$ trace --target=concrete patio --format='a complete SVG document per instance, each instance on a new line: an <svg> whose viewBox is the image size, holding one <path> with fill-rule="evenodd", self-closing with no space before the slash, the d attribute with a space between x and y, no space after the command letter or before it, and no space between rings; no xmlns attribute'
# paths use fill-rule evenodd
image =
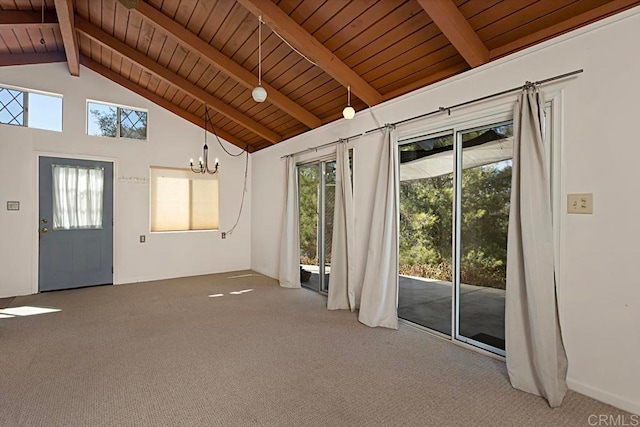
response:
<svg viewBox="0 0 640 427"><path fill-rule="evenodd" d="M404 276L399 276L399 291L398 314L401 318L448 335L451 334L452 288L451 282ZM505 290L462 284L460 292L460 334L465 337L474 339L504 350L504 326Z"/></svg>
<svg viewBox="0 0 640 427"><path fill-rule="evenodd" d="M449 282L399 275L398 317L447 335L451 335L452 289L452 284ZM460 334L465 337L473 339L503 350L505 335L504 327L505 299L505 291L500 289L461 284L460 318ZM302 265L304 269L312 272L310 280L301 284L307 288L319 292L319 266Z"/></svg>

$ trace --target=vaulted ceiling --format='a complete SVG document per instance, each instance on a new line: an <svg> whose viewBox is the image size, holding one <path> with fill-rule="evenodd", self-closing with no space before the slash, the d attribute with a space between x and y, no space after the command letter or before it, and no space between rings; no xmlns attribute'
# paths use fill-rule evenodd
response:
<svg viewBox="0 0 640 427"><path fill-rule="evenodd" d="M0 0L0 66L66 61L71 75L81 74L80 63L199 126L204 126L205 104L216 133L232 143L253 152L342 117L347 98L347 86L351 86L353 107L358 111L428 85L640 4L639 0L233 0ZM250 95L258 80L258 16L265 22L262 28L262 76L269 97L265 103L256 103Z"/></svg>

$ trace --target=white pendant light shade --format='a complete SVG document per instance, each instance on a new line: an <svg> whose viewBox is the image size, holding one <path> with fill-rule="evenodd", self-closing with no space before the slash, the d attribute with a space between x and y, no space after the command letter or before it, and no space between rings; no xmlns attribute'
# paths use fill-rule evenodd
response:
<svg viewBox="0 0 640 427"><path fill-rule="evenodd" d="M353 119L355 115L355 111L353 107L350 104L351 98L350 85L348 85L348 101L347 105L343 110L343 117L348 120Z"/></svg>
<svg viewBox="0 0 640 427"><path fill-rule="evenodd" d="M348 120L353 119L355 115L355 111L353 107L349 106L348 106L343 109L343 117Z"/></svg>
<svg viewBox="0 0 640 427"><path fill-rule="evenodd" d="M255 102L259 102L260 103L265 101L267 97L267 93L265 89L261 86L260 85L255 87L252 91L252 96Z"/></svg>
<svg viewBox="0 0 640 427"><path fill-rule="evenodd" d="M265 89L261 85L262 76L261 59L261 51L262 39L261 34L262 18L263 17L259 16L258 23L258 33L259 37L258 52L258 85L252 91L252 97L255 102L261 103L265 101L267 97L267 93Z"/></svg>

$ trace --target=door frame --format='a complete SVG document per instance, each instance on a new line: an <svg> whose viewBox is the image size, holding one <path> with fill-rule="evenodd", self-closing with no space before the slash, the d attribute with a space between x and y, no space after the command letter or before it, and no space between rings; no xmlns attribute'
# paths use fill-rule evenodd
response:
<svg viewBox="0 0 640 427"><path fill-rule="evenodd" d="M31 290L33 295L39 293L39 201L40 197L39 172L40 157L48 157L63 158L75 160L85 160L112 163L113 167L113 203L112 207L113 211L113 229L112 233L113 245L113 285L117 284L117 267L116 235L117 223L116 219L117 205L117 189L118 163L116 158L88 155L82 155L65 153L41 151L35 151L34 156L35 179L34 186L35 190L34 195L34 208L32 218L32 223L37 225L32 232L32 244L33 248L32 255L32 271Z"/></svg>
<svg viewBox="0 0 640 427"><path fill-rule="evenodd" d="M569 83L560 81L545 86L545 108L547 103L551 105L550 121L547 125L552 139L551 149L548 153L551 157L550 171L551 175L551 206L553 218L553 239L555 259L556 289L560 321L563 322L565 309L563 286L565 275L564 261L565 257L565 225L566 219L564 194L566 194L566 182L565 171L562 167L562 160L564 156L564 87ZM394 148L396 152L403 142L414 137L450 130L454 130L454 147L456 143L455 133L457 129L470 127L511 118L516 97L509 94L482 103L461 108L454 114L449 114L404 125L400 128L397 141ZM505 356L458 339L455 333L448 335L400 318L399 322L423 331L441 339L499 360L505 360ZM452 332L456 332L456 305L458 296L455 291L452 300ZM399 188L399 175L395 188ZM400 225L398 213L398 234Z"/></svg>
<svg viewBox="0 0 640 427"><path fill-rule="evenodd" d="M319 175L318 190L318 218L316 251L318 256L318 265L319 269L318 276L318 292L322 295L328 295L328 287L325 291L326 283L326 262L325 258L326 254L326 223L325 219L326 209L325 203L326 191L326 162L336 162L335 153L333 156L296 163L296 172L298 175L298 206L298 225L300 222L300 214L299 210L300 202L299 179L300 168L307 167L317 167Z"/></svg>

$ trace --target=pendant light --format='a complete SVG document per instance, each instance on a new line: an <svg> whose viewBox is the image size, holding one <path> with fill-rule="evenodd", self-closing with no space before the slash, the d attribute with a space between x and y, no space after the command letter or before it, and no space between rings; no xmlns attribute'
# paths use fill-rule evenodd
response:
<svg viewBox="0 0 640 427"><path fill-rule="evenodd" d="M261 43L262 45L261 33L262 19L259 15L259 50L258 48L259 54L259 58L258 81L258 85L252 91L252 96L255 102L261 103L265 101L267 97L267 93L265 89L261 85Z"/></svg>
<svg viewBox="0 0 640 427"><path fill-rule="evenodd" d="M198 158L199 162L198 166L194 170L194 160L190 158L190 167L192 172L196 173L203 174L207 173L212 175L218 172L219 164L218 158L215 158L214 167L212 168L209 167L208 156L207 133L209 117L208 109L205 103L205 108L204 127L205 131L204 134L204 138L203 155Z"/></svg>
<svg viewBox="0 0 640 427"><path fill-rule="evenodd" d="M351 106L350 101L351 103L351 98L350 85L348 85L348 102L347 106L343 109L343 117L348 120L353 119L355 115L355 111L353 107Z"/></svg>

